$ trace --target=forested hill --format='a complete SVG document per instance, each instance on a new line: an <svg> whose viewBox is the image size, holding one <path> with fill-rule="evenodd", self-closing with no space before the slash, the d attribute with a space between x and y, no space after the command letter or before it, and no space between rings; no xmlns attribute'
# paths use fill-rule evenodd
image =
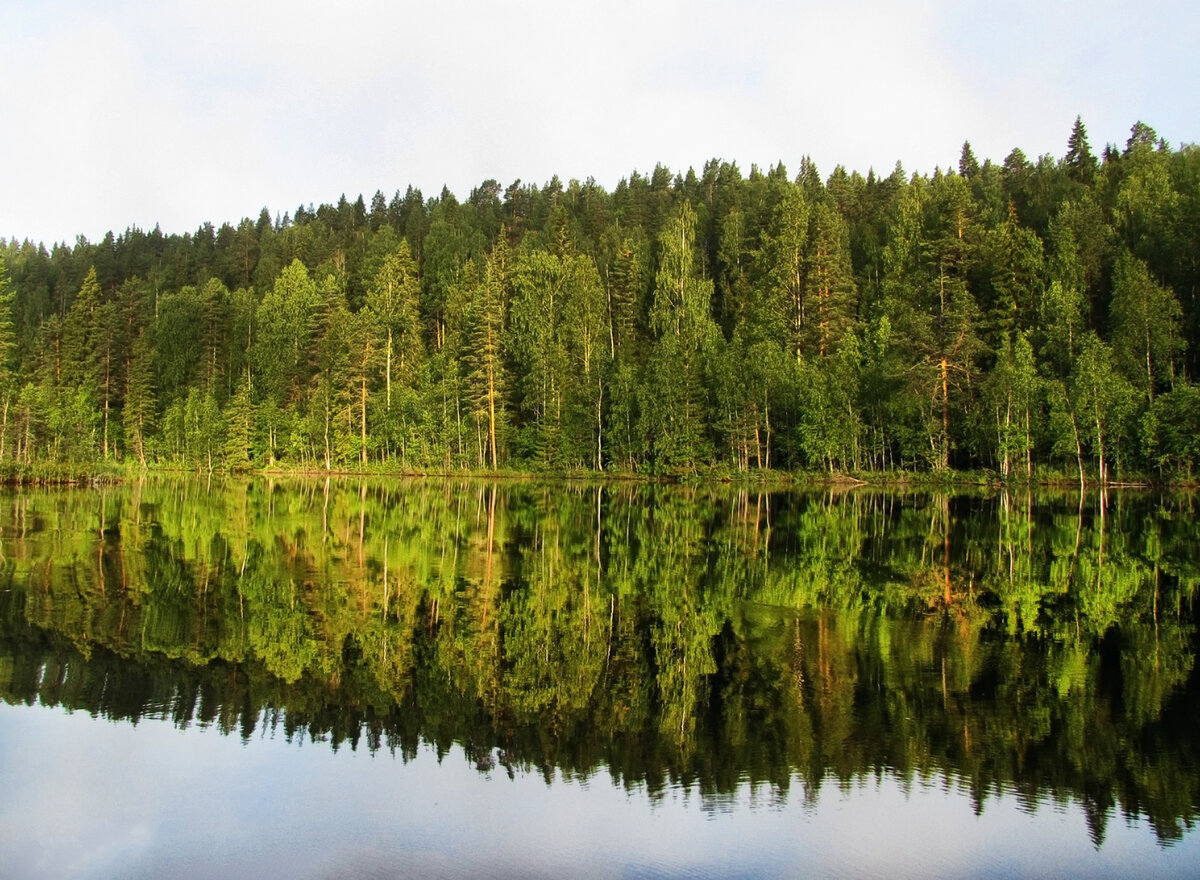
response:
<svg viewBox="0 0 1200 880"><path fill-rule="evenodd" d="M324 468L608 470L674 473L699 469L992 469L1007 477L1058 471L1097 481L1132 475L1189 476L1200 459L1200 388L1195 384L1200 338L1200 148L1171 148L1139 122L1125 145L1094 154L1077 119L1062 157L1031 160L1016 148L999 165L963 147L957 169L861 176L838 167L824 180L811 162L744 173L734 164L712 160L700 172L633 174L608 193L594 182L482 184L462 203L447 191L427 200L419 190L328 205L175 235L133 229L72 246L2 243L0 323L0 463L10 468L43 463L173 463L202 468L313 467Z"/></svg>

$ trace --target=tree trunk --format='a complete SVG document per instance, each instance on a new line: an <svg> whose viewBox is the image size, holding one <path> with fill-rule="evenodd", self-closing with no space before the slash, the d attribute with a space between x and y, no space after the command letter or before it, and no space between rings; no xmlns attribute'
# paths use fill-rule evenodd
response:
<svg viewBox="0 0 1200 880"><path fill-rule="evenodd" d="M360 432L361 454L361 463L365 466L368 460L367 451L367 399L366 378L365 373L362 376L360 388Z"/></svg>
<svg viewBox="0 0 1200 880"><path fill-rule="evenodd" d="M1001 475L1006 480L1008 476L1008 449L1005 440L1005 433L1004 426L1000 417L1000 412L998 407L996 413L996 421L998 452L998 463Z"/></svg>
<svg viewBox="0 0 1200 880"><path fill-rule="evenodd" d="M105 362L105 395L103 409L103 448L105 461L109 456L108 433L110 394L110 386L111 374L110 369L111 357L111 353L106 353Z"/></svg>
<svg viewBox="0 0 1200 880"><path fill-rule="evenodd" d="M1085 481L1083 460L1082 445L1077 423L1073 411L1070 415L1071 423L1077 456L1077 462L1081 496L1085 489Z"/></svg>
<svg viewBox="0 0 1200 880"><path fill-rule="evenodd" d="M1027 406L1024 413L1025 443L1025 454L1026 476L1031 479L1032 475L1032 452L1031 429L1031 420L1029 408Z"/></svg>
<svg viewBox="0 0 1200 880"><path fill-rule="evenodd" d="M7 432L7 417L10 404L10 397L6 394L4 399L2 419L0 417L0 460L3 460L4 455L5 443Z"/></svg>
<svg viewBox="0 0 1200 880"><path fill-rule="evenodd" d="M948 408L949 390L948 376L949 366L947 358L943 356L940 361L941 411L941 431L939 455L939 467L942 471L948 468L949 406Z"/></svg>
<svg viewBox="0 0 1200 880"><path fill-rule="evenodd" d="M1154 397L1151 350L1151 346L1149 326L1147 324L1146 333L1146 351L1147 391L1149 403L1153 405Z"/></svg>
<svg viewBox="0 0 1200 880"><path fill-rule="evenodd" d="M324 429L323 433L324 453L324 461L327 472L331 470L331 454L329 437L330 419L330 408L327 400L324 409Z"/></svg>
<svg viewBox="0 0 1200 880"><path fill-rule="evenodd" d="M496 396L495 377L495 366L492 330L489 324L488 333L488 365L487 369L488 381L488 396L489 440L491 451L491 466L493 471L497 470L497 462L496 415L495 400Z"/></svg>
<svg viewBox="0 0 1200 880"><path fill-rule="evenodd" d="M599 471L603 469L603 427L602 416L603 382L598 380L598 393L596 405L596 428L597 432L596 457L596 470ZM0 444L0 453L2 453L2 444Z"/></svg>

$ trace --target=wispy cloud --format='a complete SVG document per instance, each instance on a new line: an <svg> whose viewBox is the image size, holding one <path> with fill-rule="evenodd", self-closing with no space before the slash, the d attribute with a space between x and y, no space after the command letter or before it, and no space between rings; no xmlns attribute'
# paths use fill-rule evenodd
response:
<svg viewBox="0 0 1200 880"><path fill-rule="evenodd" d="M660 162L678 171L717 156L747 166L812 157L826 174L834 167L925 170L955 162L962 139L971 139L979 156L1001 160L1014 145L1033 155L1061 152L1076 113L1082 113L1095 142L1118 141L1142 117L1172 141L1196 140L1199 18L1181 3L1151 4L1134 17L1116 3L983 5L943 2L729 3L608 0L570 4L523 0L499 4L453 0L442 4L261 2L206 3L20 4L0 38L0 75L13 86L0 95L0 159L8 173L0 213L0 236L67 239L135 225L179 231L306 203L416 184L432 195L445 183L461 195L488 177L507 182L593 176L604 185Z"/></svg>

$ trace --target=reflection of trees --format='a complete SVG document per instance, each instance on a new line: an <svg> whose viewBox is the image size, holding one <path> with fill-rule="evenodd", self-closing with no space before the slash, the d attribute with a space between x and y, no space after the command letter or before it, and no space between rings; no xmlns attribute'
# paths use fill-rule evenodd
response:
<svg viewBox="0 0 1200 880"><path fill-rule="evenodd" d="M0 686L9 701L43 700L129 720L152 716L249 735L257 728L411 754L422 738L444 749L459 742L479 765L588 774L603 766L630 785L692 784L714 799L746 780L782 793L798 779L811 795L829 775L841 780L887 769L906 779L948 773L970 786L980 807L999 789L1015 789L1032 804L1072 797L1084 802L1098 842L1114 808L1147 815L1164 841L1195 822L1199 790L1194 596L1200 575L1191 497L1008 495L783 494L690 491L667 487L410 483L210 485L164 481L99 491L30 492L4 498L0 539Z"/></svg>

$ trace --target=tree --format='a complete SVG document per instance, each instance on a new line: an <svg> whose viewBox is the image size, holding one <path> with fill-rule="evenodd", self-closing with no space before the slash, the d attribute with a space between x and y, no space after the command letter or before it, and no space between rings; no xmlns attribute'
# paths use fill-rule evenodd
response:
<svg viewBox="0 0 1200 880"><path fill-rule="evenodd" d="M9 414L16 392L15 360L16 346L13 317L13 293L7 268L3 254L0 254L0 460L4 459L9 423Z"/></svg>
<svg viewBox="0 0 1200 880"><path fill-rule="evenodd" d="M967 179L971 179L979 175L980 171L980 165L968 140L963 142L958 165L958 174Z"/></svg>
<svg viewBox="0 0 1200 880"><path fill-rule="evenodd" d="M1125 444L1125 435L1135 408L1133 388L1115 367L1111 348L1090 331L1083 338L1069 389L1069 404L1083 436L1083 445L1091 451L1096 461L1098 478L1102 486L1108 483L1113 459L1119 460L1130 451Z"/></svg>
<svg viewBox="0 0 1200 880"><path fill-rule="evenodd" d="M1098 317L1102 317L1104 300L1103 281L1108 266L1115 236L1105 217L1105 212L1089 191L1080 201L1064 201L1050 222L1049 233L1050 253L1048 263L1049 277L1062 283L1065 289L1078 291L1084 298L1086 307L1080 312L1084 322L1095 329Z"/></svg>
<svg viewBox="0 0 1200 880"><path fill-rule="evenodd" d="M103 304L102 295L95 268L91 268L63 320L61 343L57 353L60 366L56 374L65 385L76 386L95 381L98 364L98 355L94 343L98 328L97 311Z"/></svg>
<svg viewBox="0 0 1200 880"><path fill-rule="evenodd" d="M805 269L805 286L809 291L811 321L803 334L805 351L821 358L834 354L854 320L857 294L850 259L847 227L844 219L828 200L821 200L812 212L809 248Z"/></svg>
<svg viewBox="0 0 1200 880"><path fill-rule="evenodd" d="M971 198L964 180L956 175L942 175L926 186L918 180L909 185L901 198L885 257L885 290L892 323L904 344L909 345L910 377L924 417L928 459L935 469L944 470L950 466L952 412L958 391L968 387L980 346L976 331L978 308L967 281L977 250Z"/></svg>
<svg viewBox="0 0 1200 880"><path fill-rule="evenodd" d="M740 209L734 208L721 218L716 257L715 283L718 302L717 316L726 336L731 335L734 328L744 323L750 294L750 271L752 259L746 216Z"/></svg>
<svg viewBox="0 0 1200 880"><path fill-rule="evenodd" d="M1054 378L1064 379L1071 373L1086 326L1083 313L1085 304L1084 299L1079 289L1055 279L1049 286L1042 300L1039 312L1039 335L1042 341L1038 349L1039 361Z"/></svg>
<svg viewBox="0 0 1200 880"><path fill-rule="evenodd" d="M1067 145L1067 152L1063 160L1063 164L1069 177L1078 183L1087 186L1092 185L1097 169L1097 161L1091 150L1088 142L1086 129L1079 115L1077 116Z"/></svg>
<svg viewBox="0 0 1200 880"><path fill-rule="evenodd" d="M380 336L381 345L377 346L383 352L386 410L391 411L393 375L405 385L411 385L420 368L423 355L418 312L420 288L418 268L406 241L402 240L396 250L386 256L368 288L366 302L373 324Z"/></svg>
<svg viewBox="0 0 1200 880"><path fill-rule="evenodd" d="M224 418L212 393L193 387L189 391L183 407L185 450L187 458L192 464L204 467L210 474L214 468L214 459L223 456L226 441Z"/></svg>
<svg viewBox="0 0 1200 880"><path fill-rule="evenodd" d="M1011 475L1014 462L1023 462L1026 477L1031 477L1033 444L1032 413L1037 401L1039 385L1033 348L1026 333L1017 333L1014 338L1006 335L997 354L995 365L985 381L984 398L988 403L994 423L996 458L1001 475L1006 479Z"/></svg>
<svg viewBox="0 0 1200 880"><path fill-rule="evenodd" d="M1117 258L1113 274L1113 290L1110 313L1114 354L1127 378L1143 387L1147 401L1153 403L1157 387L1169 387L1175 377L1175 358L1184 349L1179 329L1182 317L1180 305L1172 291L1155 282L1144 263L1123 249Z"/></svg>
<svg viewBox="0 0 1200 880"><path fill-rule="evenodd" d="M100 399L102 436L101 447L104 459L108 459L114 450L110 445L109 424L113 400L115 371L121 360L119 352L121 326L117 318L117 308L114 302L105 299L93 267L85 278L79 293L64 318L62 334L61 365L61 380L65 386L74 389L86 389ZM72 402L83 398L71 397Z"/></svg>
<svg viewBox="0 0 1200 880"><path fill-rule="evenodd" d="M307 387L310 368L309 350L319 306L318 290L304 266L297 258L276 279L272 289L263 299L256 313L257 328L251 358L258 384L268 405L260 411L263 427L266 432L268 464L274 463L284 424L285 408L299 401L302 389Z"/></svg>
<svg viewBox="0 0 1200 880"><path fill-rule="evenodd" d="M504 361L506 356L505 333L506 306L510 267L510 252L503 233L484 262L482 274L468 288L467 316L470 347L466 354L470 395L477 427L481 428L478 446L480 467L488 463L493 470L498 469L500 424L504 419L504 395L508 382Z"/></svg>
<svg viewBox="0 0 1200 880"><path fill-rule="evenodd" d="M568 417L570 441L569 458L581 466L590 465L600 471L604 465L603 439L605 434L604 414L606 390L608 386L608 368L611 358L608 316L604 290L596 264L591 257L580 254L565 259L566 281L566 300L563 314L567 348L569 374L581 378L580 382L570 386L572 393L568 399Z"/></svg>
<svg viewBox="0 0 1200 880"><path fill-rule="evenodd" d="M527 450L537 460L547 465L602 466L604 367L610 356L610 336L605 296L594 262L587 256L569 254L556 256L542 250L523 251L517 258L512 275L513 298L509 328L510 349L517 367L519 403L526 417Z"/></svg>
<svg viewBox="0 0 1200 880"><path fill-rule="evenodd" d="M713 281L702 277L696 264L695 245L696 213L686 200L662 231L659 240L659 262L649 320L655 339L649 357L641 409L642 419L641 432L650 457L660 469L693 466L708 456L705 428L707 421L704 381L706 359L721 335L711 315Z"/></svg>
<svg viewBox="0 0 1200 880"><path fill-rule="evenodd" d="M610 352L613 359L620 362L636 361L640 342L644 341L646 307L646 294L650 281L650 244L641 226L626 230L615 224L604 233L602 245L607 258L603 263L602 274L607 300Z"/></svg>
<svg viewBox="0 0 1200 880"><path fill-rule="evenodd" d="M205 390L222 400L226 389L224 371L229 359L227 349L231 342L230 305L231 294L223 282L213 277L206 282L199 295L202 318L200 337L201 354L200 369L200 380Z"/></svg>
<svg viewBox="0 0 1200 880"><path fill-rule="evenodd" d="M515 361L520 406L526 419L528 438L524 444L533 459L545 464L558 464L559 443L563 422L564 398L573 379L568 373L563 314L566 299L564 269L561 259L544 250L523 251L516 259L512 275L513 298L509 328L510 349Z"/></svg>
<svg viewBox="0 0 1200 880"><path fill-rule="evenodd" d="M1184 474L1189 481L1193 478L1195 468L1200 459L1200 387L1188 382L1177 382L1171 390L1156 397L1145 414L1141 427L1143 448L1149 462L1161 471L1174 471Z"/></svg>
<svg viewBox="0 0 1200 880"><path fill-rule="evenodd" d="M319 430L323 463L327 471L331 469L335 460L340 461L349 437L353 435L351 414L356 390L351 363L353 351L358 348L353 339L358 319L349 312L341 279L328 274L320 284L320 304L313 318L313 352L314 370L311 388L306 396L310 403L310 413L315 423L312 427ZM361 406L359 427L360 431L361 461L366 462L366 422L364 401ZM343 412L346 416L344 421L339 417Z"/></svg>
<svg viewBox="0 0 1200 880"><path fill-rule="evenodd" d="M1008 215L1003 225L988 232L985 245L989 264L993 296L989 328L998 340L1018 332L1032 329L1037 320L1043 282L1044 260L1041 239L1031 230L1021 225L1016 212L1015 204L1010 201Z"/></svg>
<svg viewBox="0 0 1200 880"><path fill-rule="evenodd" d="M0 241L0 458L79 455L190 458L186 409L191 389L213 397L235 439L230 462L406 462L462 466L617 467L678 470L720 460L732 467L951 467L991 465L1013 473L1037 463L1039 453L1098 462L1093 415L1073 405L1087 333L1106 344L1113 368L1136 389L1132 411L1103 429L1105 469L1160 462L1164 473L1186 467L1174 437L1189 421L1169 410L1200 362L1200 221L1200 147L1171 148L1141 122L1097 164L1078 116L1061 160L1014 151L997 164L963 142L956 170L862 176L838 165L825 181L807 157L794 177L781 164L742 175L732 162L628 177L609 195L592 180L479 185L461 205L447 188L427 202L417 190L327 203L174 235L132 229L50 248ZM65 422L89 398L96 405L86 437ZM1025 343L1035 355L1035 402L1026 406L1026 378Z"/></svg>
<svg viewBox="0 0 1200 880"><path fill-rule="evenodd" d="M814 360L804 360L795 365L797 374L792 384L799 399L799 413L796 421L797 445L803 452L810 466L818 466L832 473L838 469L858 467L860 459L861 419L857 407L861 376L860 350L856 334L847 331L836 353Z"/></svg>
<svg viewBox="0 0 1200 880"><path fill-rule="evenodd" d="M1146 261L1153 271L1162 277L1168 269L1172 255L1178 251L1176 224L1181 199L1171 178L1169 153L1152 129L1139 122L1134 126L1125 151L1115 169L1117 187L1112 206L1113 225L1134 255Z"/></svg>
<svg viewBox="0 0 1200 880"><path fill-rule="evenodd" d="M189 388L204 384L201 377L204 360L202 332L205 324L203 302L195 286L188 285L159 297L153 328L154 371L161 393L164 410L177 400L185 398Z"/></svg>
<svg viewBox="0 0 1200 880"><path fill-rule="evenodd" d="M136 455L143 468L147 462L147 440L152 434L156 420L156 402L154 386L154 364L153 341L150 331L144 329L134 341L126 375L125 401L123 415L123 422L128 446Z"/></svg>
<svg viewBox="0 0 1200 880"><path fill-rule="evenodd" d="M810 305L805 275L805 256L808 251L808 239L810 223L810 207L801 188L788 185L770 223L762 235L762 245L755 259L762 268L764 301L752 319L761 327L761 334L786 346L795 358L800 358L804 351L804 337L810 323Z"/></svg>
<svg viewBox="0 0 1200 880"><path fill-rule="evenodd" d="M244 470L252 461L253 447L254 410L249 383L241 382L229 400L229 404L224 413L226 426L224 453L223 462L232 471Z"/></svg>
<svg viewBox="0 0 1200 880"><path fill-rule="evenodd" d="M447 189L443 189L441 196L433 205L429 213L429 228L424 240L422 274L421 314L428 325L431 352L444 345L447 321L453 317L448 312L447 301L460 277L460 271L470 257L480 257L482 249L466 227L459 204Z"/></svg>

